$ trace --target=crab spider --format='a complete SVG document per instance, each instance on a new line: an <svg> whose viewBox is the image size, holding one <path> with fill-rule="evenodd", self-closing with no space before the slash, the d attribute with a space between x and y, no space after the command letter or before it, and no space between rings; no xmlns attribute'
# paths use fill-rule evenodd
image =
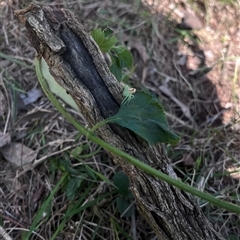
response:
<svg viewBox="0 0 240 240"><path fill-rule="evenodd" d="M126 104L134 98L134 95L133 95L136 91L136 89L134 88L132 88L127 85L125 85L123 93L123 97L124 97L122 101L122 104Z"/></svg>

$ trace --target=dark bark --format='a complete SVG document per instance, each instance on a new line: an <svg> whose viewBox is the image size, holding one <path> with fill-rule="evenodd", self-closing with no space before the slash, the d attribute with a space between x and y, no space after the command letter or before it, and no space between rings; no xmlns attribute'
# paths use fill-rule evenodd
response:
<svg viewBox="0 0 240 240"><path fill-rule="evenodd" d="M49 7L40 7L31 3L27 9L15 11L15 14L25 25L28 31L30 41L37 51L38 57L44 57L55 80L71 95L78 105L89 126L93 126L104 119L114 114L118 111L122 97L122 88L120 84L110 72L96 44L85 30L81 22L71 13L64 9L56 9ZM138 208L155 232L159 239L175 240L210 239L208 240L223 239L213 228L212 224L208 221L197 204L196 199L190 195L178 189L143 172L120 158L109 153L117 164L121 166L130 179L132 191L136 199ZM171 166L169 161L161 152L160 145L150 146L146 142L130 131L113 124L109 124L97 130L98 134L102 139L155 168L176 179L177 177Z"/></svg>

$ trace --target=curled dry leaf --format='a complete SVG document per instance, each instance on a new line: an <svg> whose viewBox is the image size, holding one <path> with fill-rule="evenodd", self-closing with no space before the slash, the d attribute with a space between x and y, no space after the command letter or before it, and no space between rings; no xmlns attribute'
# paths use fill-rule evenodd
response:
<svg viewBox="0 0 240 240"><path fill-rule="evenodd" d="M18 130L20 131L17 130L14 135L16 141L18 141L22 139L28 135L28 129L27 128L23 128L23 129Z"/></svg>
<svg viewBox="0 0 240 240"><path fill-rule="evenodd" d="M130 40L129 38L129 43L130 47L136 49L141 57L144 63L146 63L148 61L149 57L148 52L147 54L146 48L142 43L140 39L136 38L131 38Z"/></svg>
<svg viewBox="0 0 240 240"><path fill-rule="evenodd" d="M33 103L37 101L43 94L42 90L37 88L34 88L32 89L25 94L21 93L20 96L20 97L23 101L25 105L25 106L31 103Z"/></svg>
<svg viewBox="0 0 240 240"><path fill-rule="evenodd" d="M128 35L124 35L123 38L123 42L128 42L128 47L129 45L130 49L134 49L137 50L137 51L141 58L144 63L146 63L148 61L149 57L148 52L147 54L146 46L144 46L144 45L139 38L133 37L131 36L130 38Z"/></svg>
<svg viewBox="0 0 240 240"><path fill-rule="evenodd" d="M43 195L45 191L45 186L43 185L41 185L34 193L31 199L32 210L33 209L35 211L37 209L38 203L41 198Z"/></svg>
<svg viewBox="0 0 240 240"><path fill-rule="evenodd" d="M24 187L23 183L20 181L9 172L8 171L4 177L4 179L3 183L8 190L10 192L16 196L22 199L24 198L24 192L22 191Z"/></svg>
<svg viewBox="0 0 240 240"><path fill-rule="evenodd" d="M233 167L229 167L228 166L227 171L230 175L232 178L236 179L240 179L240 167L239 167L231 166Z"/></svg>
<svg viewBox="0 0 240 240"><path fill-rule="evenodd" d="M8 145L11 141L11 137L9 133L3 134L0 130L0 148L6 145L7 143Z"/></svg>
<svg viewBox="0 0 240 240"><path fill-rule="evenodd" d="M188 167L193 167L195 165L195 161L192 157L191 154L185 154L187 153L183 154L182 161L183 159L183 164Z"/></svg>
<svg viewBox="0 0 240 240"><path fill-rule="evenodd" d="M0 148L0 152L2 153L6 160L18 166L19 167L27 168L30 163L36 158L37 154L37 152L33 150L21 143L13 143L9 144L4 146L5 147Z"/></svg>
<svg viewBox="0 0 240 240"><path fill-rule="evenodd" d="M34 193L32 197L32 202L34 203L38 202L45 190L45 186L43 185L41 185Z"/></svg>

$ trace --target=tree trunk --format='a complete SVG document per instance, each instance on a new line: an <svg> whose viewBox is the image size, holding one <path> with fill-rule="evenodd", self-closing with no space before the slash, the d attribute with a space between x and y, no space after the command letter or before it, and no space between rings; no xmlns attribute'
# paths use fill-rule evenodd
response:
<svg viewBox="0 0 240 240"><path fill-rule="evenodd" d="M15 11L15 15L24 23L28 31L30 41L37 51L39 57L43 57L48 64L51 73L59 84L73 97L90 127L118 112L122 98L122 87L111 73L98 47L85 30L81 22L71 13L67 10L63 9L55 9L51 7L41 7L31 3L28 8L21 10ZM159 239L174 240L223 239L213 228L212 224L208 221L197 204L196 199L187 193L183 192L178 189L143 172L120 158L109 153L116 164L120 165L131 181L131 187L137 203L138 208L141 213L155 232ZM176 179L177 177L171 166L169 161L161 152L160 145L150 146L142 139L130 131L114 124L108 124L97 130L97 135L110 144L131 155L151 166Z"/></svg>

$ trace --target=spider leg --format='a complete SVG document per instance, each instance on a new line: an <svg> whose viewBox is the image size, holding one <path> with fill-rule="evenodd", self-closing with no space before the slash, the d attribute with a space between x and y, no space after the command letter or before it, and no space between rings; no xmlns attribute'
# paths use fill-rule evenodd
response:
<svg viewBox="0 0 240 240"><path fill-rule="evenodd" d="M125 96L122 102L122 104L126 104L130 102L134 97L132 94L128 96Z"/></svg>
<svg viewBox="0 0 240 240"><path fill-rule="evenodd" d="M127 104L129 100L127 96L125 96L122 102L122 104Z"/></svg>

